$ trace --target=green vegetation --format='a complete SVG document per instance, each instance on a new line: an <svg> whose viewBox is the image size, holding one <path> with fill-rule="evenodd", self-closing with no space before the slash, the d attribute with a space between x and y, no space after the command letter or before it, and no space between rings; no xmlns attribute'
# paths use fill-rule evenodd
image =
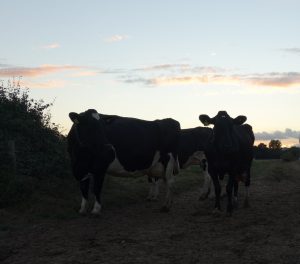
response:
<svg viewBox="0 0 300 264"><path fill-rule="evenodd" d="M52 185L57 186L61 179L67 177L69 173L66 165L68 164L65 145L65 139L59 132L59 126L51 122L50 108L53 104L49 104L29 98L29 93L27 89L22 89L18 82L13 81L5 85L0 83L0 169L1 173L0 178L0 208L6 206L13 205L30 199L35 191L43 188L44 186L51 187Z"/></svg>
<svg viewBox="0 0 300 264"><path fill-rule="evenodd" d="M281 158L284 161L294 161L299 159L300 157L300 149L296 147L291 147L291 148L286 150L282 153Z"/></svg>

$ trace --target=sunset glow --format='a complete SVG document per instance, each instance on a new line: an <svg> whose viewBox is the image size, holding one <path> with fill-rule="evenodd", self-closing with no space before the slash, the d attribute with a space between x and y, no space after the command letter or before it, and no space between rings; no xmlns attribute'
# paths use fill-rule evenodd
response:
<svg viewBox="0 0 300 264"><path fill-rule="evenodd" d="M39 1L35 0L23 1L14 0L2 2L0 22L4 26L2 32L3 40L0 44L0 79L4 82L21 76L21 86L29 88L31 97L49 102L55 101L52 111L53 121L62 125L65 134L72 124L68 117L69 112L80 112L93 108L103 113L134 117L149 120L171 117L179 121L182 128L200 126L199 114L216 115L219 110L225 110L233 117L242 114L247 116L247 122L252 125L257 138L257 143L278 139L286 146L297 145L300 132L300 35L298 35L300 2L295 0L277 1L270 0L241 2L232 0L224 1L169 0L163 1L115 1ZM10 10L14 11L13 18Z"/></svg>

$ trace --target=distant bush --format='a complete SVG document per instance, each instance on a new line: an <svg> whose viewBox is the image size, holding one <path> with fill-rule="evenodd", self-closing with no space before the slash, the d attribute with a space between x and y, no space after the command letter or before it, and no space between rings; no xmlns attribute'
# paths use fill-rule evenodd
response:
<svg viewBox="0 0 300 264"><path fill-rule="evenodd" d="M265 147L255 146L254 145L253 152L255 159L280 159L280 158L282 154L282 149L273 149Z"/></svg>
<svg viewBox="0 0 300 264"><path fill-rule="evenodd" d="M286 150L282 153L281 158L284 161L294 161L299 159L300 157L300 149L296 147L292 147Z"/></svg>
<svg viewBox="0 0 300 264"><path fill-rule="evenodd" d="M51 122L51 118L50 109L53 103L46 103L42 100L34 100L29 97L29 90L20 87L19 81L12 80L5 85L0 83L0 191L0 207L12 201L11 197L17 195L23 201L25 193L27 196L30 192L41 179L45 179L55 181L55 178L61 178L68 174L67 157L65 143L65 137L60 134L59 130L59 126ZM13 171L7 151L7 147L8 141L14 141L16 152L16 171ZM15 196L13 200L19 200Z"/></svg>

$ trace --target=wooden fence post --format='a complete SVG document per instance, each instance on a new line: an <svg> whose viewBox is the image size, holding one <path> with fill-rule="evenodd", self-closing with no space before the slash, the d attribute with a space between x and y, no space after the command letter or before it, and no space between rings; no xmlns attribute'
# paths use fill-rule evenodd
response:
<svg viewBox="0 0 300 264"><path fill-rule="evenodd" d="M15 141L13 140L9 140L8 143L8 153L11 160L11 161L13 168L13 173L16 174L17 167L16 152L15 145Z"/></svg>

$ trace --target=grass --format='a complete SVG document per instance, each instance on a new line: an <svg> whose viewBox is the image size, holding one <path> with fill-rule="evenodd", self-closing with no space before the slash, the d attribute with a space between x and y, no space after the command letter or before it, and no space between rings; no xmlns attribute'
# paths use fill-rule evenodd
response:
<svg viewBox="0 0 300 264"><path fill-rule="evenodd" d="M62 179L53 177L49 177L40 181L39 184L34 183L35 189L33 189L29 186L23 186L22 181L18 181L18 185L15 192L20 188L27 188L29 193L30 198L23 197L24 201L4 209L16 215L25 214L31 219L41 218L44 219L70 219L79 217L77 212L79 208L81 198L78 184L70 174L66 178ZM102 196L103 206L106 208L120 208L137 203L144 203L148 194L148 184L147 177L118 177L107 175L104 183ZM300 177L300 161L287 162L283 162L279 160L254 160L252 170L252 181L261 180L267 184L270 182L279 182L285 181L296 182ZM179 195L184 192L194 189L198 189L202 186L203 178L203 174L198 166L193 166L183 171L175 177L174 188L175 195ZM164 188L160 188L162 193L164 193ZM11 197L12 201L15 198Z"/></svg>
<svg viewBox="0 0 300 264"><path fill-rule="evenodd" d="M285 162L281 160L257 160L253 162L252 173L252 178L259 178L265 181L276 181L274 182L289 181L294 182L299 180L300 178L300 162L298 159L297 161Z"/></svg>

